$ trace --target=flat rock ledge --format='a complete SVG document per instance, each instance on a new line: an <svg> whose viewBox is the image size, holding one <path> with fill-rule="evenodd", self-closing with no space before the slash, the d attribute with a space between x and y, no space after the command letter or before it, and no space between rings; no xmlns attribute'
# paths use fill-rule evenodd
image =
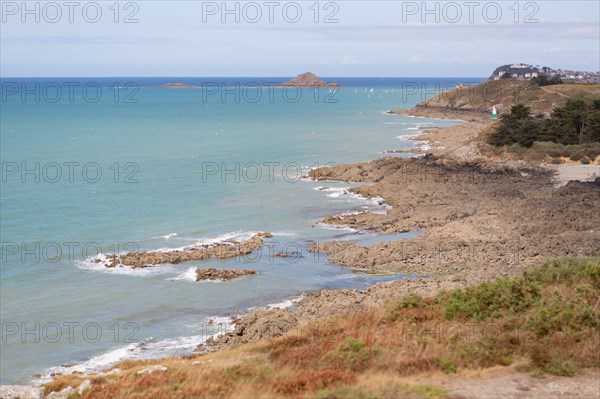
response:
<svg viewBox="0 0 600 399"><path fill-rule="evenodd" d="M207 281L222 280L226 281L238 278L249 275L255 275L259 273L255 270L247 269L240 270L234 269L223 269L221 270L213 268L208 268L206 269L197 269L196 274L196 281Z"/></svg>
<svg viewBox="0 0 600 399"><path fill-rule="evenodd" d="M219 259L223 259L246 255L263 247L265 238L271 238L272 234L268 232L261 232L256 234L249 239L241 242L234 240L230 240L226 243L210 244L204 244L198 247L192 247L182 250L164 251L149 251L131 252L120 255L114 254L106 255L103 259L97 258L92 262L99 263L104 263L104 267L111 268L119 266L128 266L134 268L142 268L166 263L177 264L187 261L200 261L207 260L213 257Z"/></svg>

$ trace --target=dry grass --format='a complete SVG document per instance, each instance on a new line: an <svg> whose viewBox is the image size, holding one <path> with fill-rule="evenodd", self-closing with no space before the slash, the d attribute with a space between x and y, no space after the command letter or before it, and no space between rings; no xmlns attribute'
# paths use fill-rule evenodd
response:
<svg viewBox="0 0 600 399"><path fill-rule="evenodd" d="M466 289L442 293L430 299L408 294L402 301L347 318L336 318L318 327L307 326L272 341L253 343L220 352L181 359L166 359L142 362L125 361L118 365L121 373L92 379L92 389L84 394L83 398L206 398L225 397L232 398L265 397L369 398L384 397L407 398L445 398L446 391L423 382L420 376L448 375L465 376L510 367L537 375L549 374L570 376L587 367L599 367L600 345L597 330L600 325L600 259L577 260L567 259L548 263L513 279L501 279ZM64 376L45 386L47 393L81 382L81 376ZM135 372L154 364L165 365L169 370L140 375Z"/></svg>

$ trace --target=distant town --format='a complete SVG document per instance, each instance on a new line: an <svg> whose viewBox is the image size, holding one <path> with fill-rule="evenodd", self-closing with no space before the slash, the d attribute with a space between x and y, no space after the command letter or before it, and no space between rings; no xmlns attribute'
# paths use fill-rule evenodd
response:
<svg viewBox="0 0 600 399"><path fill-rule="evenodd" d="M490 77L490 80L497 80L509 78L524 80L545 76L549 78L556 78L568 83L600 83L600 71L594 72L554 69L547 67L541 67L522 63L518 64L509 64L498 67Z"/></svg>

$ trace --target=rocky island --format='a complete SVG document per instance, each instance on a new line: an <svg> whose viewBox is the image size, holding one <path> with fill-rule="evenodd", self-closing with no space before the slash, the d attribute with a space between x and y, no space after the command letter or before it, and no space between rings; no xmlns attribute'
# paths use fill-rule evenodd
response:
<svg viewBox="0 0 600 399"><path fill-rule="evenodd" d="M335 82L326 82L321 79L316 75L310 72L305 72L286 82L285 82L280 86L287 87L312 88L337 88L341 86Z"/></svg>

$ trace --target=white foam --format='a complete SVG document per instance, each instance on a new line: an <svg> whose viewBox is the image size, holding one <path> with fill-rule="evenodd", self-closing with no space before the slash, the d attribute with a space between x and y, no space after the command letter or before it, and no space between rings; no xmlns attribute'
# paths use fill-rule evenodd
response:
<svg viewBox="0 0 600 399"><path fill-rule="evenodd" d="M282 309L289 308L295 306L296 303L300 301L306 297L306 293L302 293L301 295L294 297L288 299L281 302L271 304L267 305L268 310L269 309Z"/></svg>
<svg viewBox="0 0 600 399"><path fill-rule="evenodd" d="M196 282L197 271L197 267L190 267L184 272L172 278L167 279L173 281L180 281L182 280L187 281L191 281Z"/></svg>
<svg viewBox="0 0 600 399"><path fill-rule="evenodd" d="M431 149L432 147L427 143L429 142L422 141L417 144L417 148L418 148L422 151L427 151Z"/></svg>
<svg viewBox="0 0 600 399"><path fill-rule="evenodd" d="M141 277L147 277L157 275L173 273L177 271L177 270L174 266L167 264L158 265L150 267L138 268L134 268L127 266L118 266L109 268L104 265L107 260L105 254L101 254L96 257L75 262L75 264L79 269L110 274L127 275ZM93 259L100 259L99 263L94 262Z"/></svg>
<svg viewBox="0 0 600 399"><path fill-rule="evenodd" d="M350 187L327 187L319 186L314 188L314 190L328 192L327 197L334 198L345 198L352 201L366 202L368 205L361 208L378 214L387 214L391 206L381 203L385 200L381 197L366 197L350 191ZM344 213L340 216L352 214L350 213Z"/></svg>
<svg viewBox="0 0 600 399"><path fill-rule="evenodd" d="M418 137L423 132L420 132L416 134L409 134L396 136L396 138L401 139L413 139Z"/></svg>
<svg viewBox="0 0 600 399"><path fill-rule="evenodd" d="M297 233L293 232L287 232L283 231L285 232L274 232L272 233L274 237L281 236L286 236L284 237L293 236L297 236Z"/></svg>
<svg viewBox="0 0 600 399"><path fill-rule="evenodd" d="M358 232L359 230L344 224L329 224L318 222L317 222L313 225L321 229L328 230L344 231L353 232Z"/></svg>
<svg viewBox="0 0 600 399"><path fill-rule="evenodd" d="M176 233L169 233L169 234L162 236L152 237L152 239L167 240L169 240L178 236L178 234Z"/></svg>
<svg viewBox="0 0 600 399"><path fill-rule="evenodd" d="M278 309L284 309L292 307L296 305L300 301L306 297L305 292L299 295L285 300L280 302L269 304L265 306L256 307L252 307L247 310L251 311L257 310Z"/></svg>
<svg viewBox="0 0 600 399"><path fill-rule="evenodd" d="M250 239L255 235L259 233L259 231L241 231L241 230L223 234L215 237L209 238L202 238L194 243L197 246L207 245L224 244L229 244L230 240L240 241L244 241Z"/></svg>
<svg viewBox="0 0 600 399"><path fill-rule="evenodd" d="M175 357L193 353L199 345L211 337L215 337L226 333L234 329L231 317L209 317L196 328L203 332L199 335L185 336L169 339L154 341L152 337L144 341L115 348L77 364L66 366L57 366L46 369L42 374L41 378L35 380L39 384L52 380L51 373L67 375L74 372L87 373L98 373L126 359L137 360L157 359L167 357ZM209 325L208 320L213 320Z"/></svg>

